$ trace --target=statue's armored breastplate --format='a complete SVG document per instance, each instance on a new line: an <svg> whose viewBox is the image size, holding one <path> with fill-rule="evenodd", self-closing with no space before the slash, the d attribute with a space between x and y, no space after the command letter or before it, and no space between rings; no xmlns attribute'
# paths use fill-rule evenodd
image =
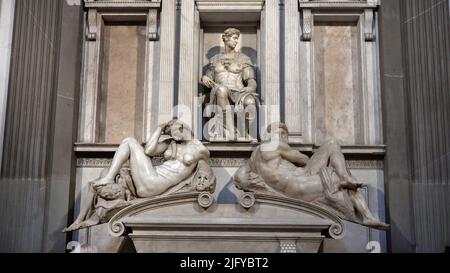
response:
<svg viewBox="0 0 450 273"><path fill-rule="evenodd" d="M215 80L217 84L223 85L229 88L230 89L239 91L240 90L244 88L242 76L242 73L237 74L232 72L226 71L227 70L219 72L216 71L216 75Z"/></svg>
<svg viewBox="0 0 450 273"><path fill-rule="evenodd" d="M215 83L226 86L230 89L236 90L240 90L244 88L242 75L245 66L240 59L235 56L231 58L225 55L219 55L212 63L215 75Z"/></svg>

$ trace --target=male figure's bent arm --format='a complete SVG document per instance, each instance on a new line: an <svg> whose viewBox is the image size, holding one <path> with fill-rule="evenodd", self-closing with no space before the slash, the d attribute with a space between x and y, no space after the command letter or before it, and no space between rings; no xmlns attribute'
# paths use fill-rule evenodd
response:
<svg viewBox="0 0 450 273"><path fill-rule="evenodd" d="M285 144L280 144L280 155L285 159L289 161L298 165L298 166L302 167L306 166L309 160L309 157L296 150L291 148L289 145Z"/></svg>

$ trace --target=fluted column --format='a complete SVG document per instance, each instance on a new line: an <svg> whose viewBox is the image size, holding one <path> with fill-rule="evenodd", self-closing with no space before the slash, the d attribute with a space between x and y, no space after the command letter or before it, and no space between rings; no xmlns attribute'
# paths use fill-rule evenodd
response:
<svg viewBox="0 0 450 273"><path fill-rule="evenodd" d="M15 8L14 31L11 61L10 80L8 90L7 115L6 119L3 161L0 177L0 219L8 219L5 224L0 226L0 252L38 252L43 250L43 238L47 213L46 209L48 200L50 170L52 166L52 148L54 141L60 141L53 134L55 119L54 104L57 96L63 95L56 91L58 76L57 65L59 56L61 15L63 1L45 0L34 1L22 0L17 0Z"/></svg>
<svg viewBox="0 0 450 273"><path fill-rule="evenodd" d="M402 13L401 23L404 40L403 48L407 61L404 80L406 84L409 122L407 135L411 138L408 156L411 160L412 196L413 200L411 204L414 212L416 248L416 252L443 252L445 248L449 244L450 224L449 214L450 210L450 139L450 61L448 57L450 50L450 9L446 1L429 1L412 0L400 2Z"/></svg>
<svg viewBox="0 0 450 273"><path fill-rule="evenodd" d="M262 85L262 98L265 106L264 113L265 117L261 120L262 124L263 130L271 123L280 121L280 39L280 13L279 0L275 0L271 1L266 1L262 16L262 21L261 25L263 40L263 50Z"/></svg>
<svg viewBox="0 0 450 273"><path fill-rule="evenodd" d="M299 49L300 43L300 15L298 5L298 0L284 0L285 8L285 20L284 31L285 35L284 39L285 43L284 58L285 62L284 66L285 74L285 121L290 131L290 142L300 142L301 140L300 135L304 135L303 128L303 122L306 118L302 111L306 108L305 101L306 90L300 90L300 55L301 53Z"/></svg>
<svg viewBox="0 0 450 273"><path fill-rule="evenodd" d="M162 0L161 23L161 32L160 77L158 103L158 123L167 122L173 117L173 113L175 85L175 71L176 67L175 63L175 54L176 46L175 48L176 36L176 5L177 0Z"/></svg>
<svg viewBox="0 0 450 273"><path fill-rule="evenodd" d="M195 55L196 44L195 37L196 39L195 12L195 0L182 0L181 12L180 49L179 83L179 90L178 88L179 96L177 112L180 118L192 128L193 123L193 115L194 109L193 104L197 83L195 71Z"/></svg>
<svg viewBox="0 0 450 273"><path fill-rule="evenodd" d="M0 165L1 167L3 152L3 148L4 132L6 115L7 103L8 86L9 80L9 76L11 53L12 38L13 28L13 23L15 7L15 0L10 0L6 1L0 1Z"/></svg>
<svg viewBox="0 0 450 273"><path fill-rule="evenodd" d="M380 8L380 47L381 81L383 100L384 135L387 148L385 160L385 177L387 181L387 201L391 226L389 233L390 252L443 252L448 242L450 231L450 221L448 216L450 209L450 157L450 125L450 97L448 91L450 87L450 62L448 56L450 41L449 7L445 1L391 0L382 2Z"/></svg>

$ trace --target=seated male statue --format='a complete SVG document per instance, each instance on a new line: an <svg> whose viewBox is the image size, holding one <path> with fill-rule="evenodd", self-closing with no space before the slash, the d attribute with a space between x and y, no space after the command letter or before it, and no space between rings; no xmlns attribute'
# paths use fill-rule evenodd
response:
<svg viewBox="0 0 450 273"><path fill-rule="evenodd" d="M256 140L255 136L248 135L251 133L250 127L252 123L256 118L256 108L259 103L257 91L257 85L254 68L252 61L248 56L243 53L235 51L241 34L239 30L234 28L229 28L224 31L222 37L225 47L224 53L218 54L211 58L206 75L203 76L201 80L202 85L211 90L209 105L215 105L218 109L216 115L209 123L214 123L213 129L209 133L212 139L222 138L221 129L225 129L225 139L231 141L235 140L236 132L234 122L234 113L231 107L233 105L244 113L245 124L242 126L244 131L238 132L241 136L251 140ZM224 116L226 121L223 121Z"/></svg>

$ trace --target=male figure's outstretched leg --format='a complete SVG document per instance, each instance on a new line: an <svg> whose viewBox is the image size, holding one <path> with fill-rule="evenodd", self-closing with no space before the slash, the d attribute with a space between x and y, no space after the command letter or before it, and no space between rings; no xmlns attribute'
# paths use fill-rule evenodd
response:
<svg viewBox="0 0 450 273"><path fill-rule="evenodd" d="M360 191L356 190L358 191L348 191L350 198L351 199L354 206L357 211L362 217L363 224L367 226L383 230L385 230L389 229L390 225L382 222L380 221L375 217L373 215L370 211L368 206L363 195Z"/></svg>

